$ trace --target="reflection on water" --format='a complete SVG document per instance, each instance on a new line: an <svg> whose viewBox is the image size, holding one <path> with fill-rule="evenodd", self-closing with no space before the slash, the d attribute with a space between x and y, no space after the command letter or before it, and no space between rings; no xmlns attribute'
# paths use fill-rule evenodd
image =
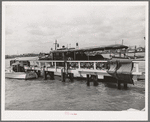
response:
<svg viewBox="0 0 150 122"><path fill-rule="evenodd" d="M74 79L74 82L61 82L61 77L57 76L55 76L55 80L43 80L43 78L41 78L30 80L5 79L5 109L8 110L83 110L112 111L116 111L125 110L131 108L137 109L140 110L144 108L145 106L145 82L143 81L137 81L136 80L135 85L128 85L128 89L126 90L122 87L121 91L117 89L116 84L101 82L99 82L99 85L95 87L91 82L91 86L87 86L86 84L86 80L84 79Z"/></svg>

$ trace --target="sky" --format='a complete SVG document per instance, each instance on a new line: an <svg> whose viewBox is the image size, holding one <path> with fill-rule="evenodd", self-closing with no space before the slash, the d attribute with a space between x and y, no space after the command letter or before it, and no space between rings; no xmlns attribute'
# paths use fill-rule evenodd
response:
<svg viewBox="0 0 150 122"><path fill-rule="evenodd" d="M86 2L76 2L72 4L71 2L48 2L46 3L42 2L34 4L26 4L14 2L13 4L7 4L4 6L5 12L3 12L4 16L3 20L5 23L5 55L19 54L30 53L50 52L51 48L55 49L54 48L54 43L56 39L60 47L70 45L71 43L71 47L75 47L77 42L80 48L85 47L106 45L113 44L121 44L123 39L123 44L129 46L145 46L144 38L146 35L145 26L146 28L146 7L142 4L118 4L103 4L100 2L92 3Z"/></svg>

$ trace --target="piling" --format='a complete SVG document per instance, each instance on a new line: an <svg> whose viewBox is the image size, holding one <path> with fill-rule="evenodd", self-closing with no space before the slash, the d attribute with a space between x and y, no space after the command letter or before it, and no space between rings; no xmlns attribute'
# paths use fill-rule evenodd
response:
<svg viewBox="0 0 150 122"><path fill-rule="evenodd" d="M73 73L69 73L68 72L70 81L73 81Z"/></svg>
<svg viewBox="0 0 150 122"><path fill-rule="evenodd" d="M88 73L87 76L87 86L90 86L89 75Z"/></svg>
<svg viewBox="0 0 150 122"><path fill-rule="evenodd" d="M47 80L47 72L45 71L43 72L44 80Z"/></svg>
<svg viewBox="0 0 150 122"><path fill-rule="evenodd" d="M36 70L32 71L35 73L38 78L37 70L36 72Z"/></svg>
<svg viewBox="0 0 150 122"><path fill-rule="evenodd" d="M121 85L120 80L117 79L118 89L121 89Z"/></svg>
<svg viewBox="0 0 150 122"><path fill-rule="evenodd" d="M43 69L43 74L44 80L47 80L47 72L45 70L45 66Z"/></svg>
<svg viewBox="0 0 150 122"><path fill-rule="evenodd" d="M37 72L38 77L42 76L41 75L41 73L39 69Z"/></svg>
<svg viewBox="0 0 150 122"><path fill-rule="evenodd" d="M54 80L54 72L49 72L50 78L50 80Z"/></svg>
<svg viewBox="0 0 150 122"><path fill-rule="evenodd" d="M124 88L127 89L127 83L124 83Z"/></svg>
<svg viewBox="0 0 150 122"><path fill-rule="evenodd" d="M35 73L37 79L39 77L37 72L36 71L32 71Z"/></svg>
<svg viewBox="0 0 150 122"><path fill-rule="evenodd" d="M94 80L94 86L98 86L98 75L93 76L95 77Z"/></svg>
<svg viewBox="0 0 150 122"><path fill-rule="evenodd" d="M63 69L61 69L61 81L64 82L65 82L65 72L64 74Z"/></svg>

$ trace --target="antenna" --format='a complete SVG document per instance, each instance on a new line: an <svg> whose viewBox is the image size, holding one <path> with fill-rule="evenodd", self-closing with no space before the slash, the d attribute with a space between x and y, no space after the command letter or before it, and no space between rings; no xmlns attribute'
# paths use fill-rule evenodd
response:
<svg viewBox="0 0 150 122"><path fill-rule="evenodd" d="M122 44L123 46L123 41L124 41L122 38Z"/></svg>
<svg viewBox="0 0 150 122"><path fill-rule="evenodd" d="M57 50L57 41L56 39L54 45L55 43L55 50Z"/></svg>

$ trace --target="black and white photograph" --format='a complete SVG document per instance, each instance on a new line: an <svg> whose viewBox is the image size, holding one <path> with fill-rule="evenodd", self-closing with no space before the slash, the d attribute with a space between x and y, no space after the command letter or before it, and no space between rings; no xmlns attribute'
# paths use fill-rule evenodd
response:
<svg viewBox="0 0 150 122"><path fill-rule="evenodd" d="M134 1L123 2L114 1L112 2L100 1L17 1L2 1L2 70L1 95L2 95L1 116L2 120L32 120L38 121L63 120L97 120L95 121L107 120L111 121L118 120L148 120L148 34L148 12L149 6L147 1Z"/></svg>

